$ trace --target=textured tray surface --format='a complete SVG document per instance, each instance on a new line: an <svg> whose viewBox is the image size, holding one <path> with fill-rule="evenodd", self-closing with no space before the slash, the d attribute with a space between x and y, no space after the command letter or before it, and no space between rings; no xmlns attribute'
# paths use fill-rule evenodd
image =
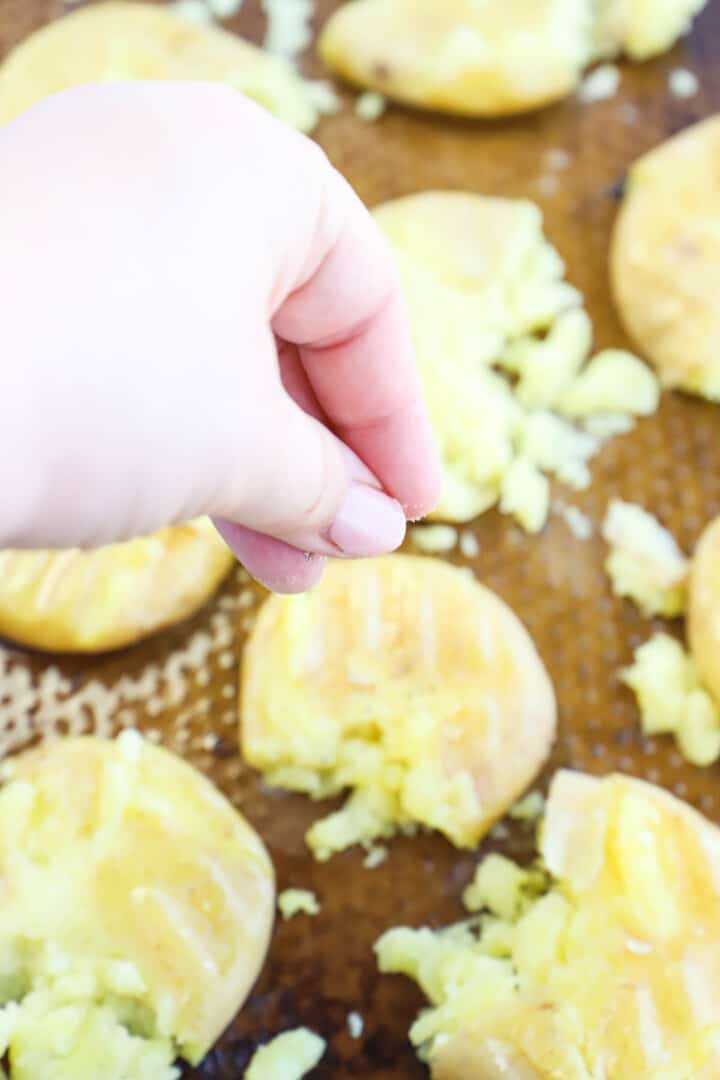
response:
<svg viewBox="0 0 720 1080"><path fill-rule="evenodd" d="M207 772L255 824L270 847L281 888L291 885L315 889L322 903L321 917L278 924L265 971L247 1008L202 1069L187 1076L207 1080L238 1080L257 1041L288 1026L307 1024L329 1038L330 1050L315 1075L319 1078L369 1077L395 1080L426 1075L407 1043L405 1033L422 997L406 980L377 976L370 946L386 927L402 922L442 924L460 915L460 892L478 856L460 854L435 835L393 841L386 864L369 872L355 850L319 867L306 852L302 838L308 825L325 810L300 797L267 793L236 755L236 681L244 634L259 594L238 573L211 606L195 620L143 646L99 661L51 661L5 650L5 669L29 671L35 686L51 663L78 686L95 678L112 685L123 674L137 676L151 663L180 682L178 704L150 716L141 701L119 720L140 723ZM610 302L605 259L619 185L632 159L670 134L720 108L720 1L713 0L690 38L669 55L644 66L623 65L621 93L610 101L584 106L572 100L535 116L496 124L453 121L393 108L374 125L356 118L349 95L342 113L323 122L316 137L369 205L426 188L458 188L490 194L533 197L545 210L547 234L568 262L568 279L584 291L599 345L627 345ZM653 627L629 606L612 598L602 566L605 552L600 538L579 542L556 515L539 538L526 538L510 521L490 512L474 525L482 552L472 564L478 576L512 605L530 630L553 676L560 703L561 731L551 766L568 765L600 774L618 768L661 783L720 821L717 767L700 771L684 764L670 739L643 739L631 695L618 684L617 672ZM720 512L720 408L675 395L665 397L660 412L608 446L594 463L592 488L584 494L562 493L599 525L611 496L636 500L657 514L689 552L706 522ZM60 0L0 0L0 54L37 25L63 12ZM676 66L690 66L700 77L702 92L690 101L671 97L667 75ZM185 661L170 658L205 630L198 649L209 649L209 675L198 680ZM231 26L259 41L263 26L258 3L248 0ZM542 162L545 152L559 147L572 155L569 169L554 173ZM364 1015L366 1033L356 1042L346 1032L346 1015L353 1009ZM529 831L517 824L505 849L517 855L529 849ZM331 0L317 0L319 23L335 5ZM0 696L0 729L7 724Z"/></svg>

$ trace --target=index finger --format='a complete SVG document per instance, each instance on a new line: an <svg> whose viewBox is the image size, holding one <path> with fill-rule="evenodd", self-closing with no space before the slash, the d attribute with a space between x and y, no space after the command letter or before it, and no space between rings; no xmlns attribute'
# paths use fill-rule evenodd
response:
<svg viewBox="0 0 720 1080"><path fill-rule="evenodd" d="M389 248L371 217L348 186L336 175L338 181L327 185L326 202L330 203L319 225L315 265L308 279L287 297L272 323L279 336L296 343L313 391L338 436L352 448L377 477L384 489L401 503L410 519L422 517L436 506L440 488L440 468L414 352L407 315Z"/></svg>

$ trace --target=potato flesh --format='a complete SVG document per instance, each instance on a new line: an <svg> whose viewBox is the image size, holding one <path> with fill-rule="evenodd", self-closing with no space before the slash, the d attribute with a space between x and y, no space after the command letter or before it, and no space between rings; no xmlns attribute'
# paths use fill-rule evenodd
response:
<svg viewBox="0 0 720 1080"><path fill-rule="evenodd" d="M308 836L314 851L322 858L353 843L367 842L419 824L443 831L456 845L472 846L533 779L548 751L555 729L555 701L550 681L524 628L500 600L462 572L436 560L395 555L380 560L333 564L318 589L302 598L270 598L262 610L245 653L241 702L243 752L249 763L262 770L269 783L323 798L349 788L354 792L344 810L317 824Z"/></svg>
<svg viewBox="0 0 720 1080"><path fill-rule="evenodd" d="M0 969L6 1000L21 999L19 1026L10 1039L11 1057L34 1063L43 1052L43 1012L61 1022L65 1005L78 1017L78 1040L69 1049L78 1056L73 1080L122 1080L122 1054L155 1055L171 1080L171 1060L180 1052L194 1062L201 1058L242 1004L264 957L273 916L274 892L272 867L258 836L202 775L165 751L145 744L135 733L127 733L114 743L90 738L64 740L27 753L12 761L10 782L0 790L0 861L4 884L4 902L0 911ZM61 1058L71 1055L48 1045L49 1064L63 1077ZM149 1046L126 1046L128 1030L151 1041ZM89 1064L84 1074L80 1063L99 1053L104 1064L99 1072ZM92 1032L106 1032L99 1045Z"/></svg>
<svg viewBox="0 0 720 1080"><path fill-rule="evenodd" d="M382 970L405 972L418 980L434 1006L415 1023L410 1037L428 1053L435 1075L443 1080L462 1080L470 1075L490 1080L504 1074L492 1068L491 1045L502 1048L518 1080L584 1080L601 1075L611 1080L713 1078L720 1067L720 944L718 900L720 885L720 832L696 812L662 790L618 774L602 780L561 772L552 785L539 846L548 877L545 894L534 900L530 894L518 905L519 917L509 922L488 911L478 934L464 924L438 932L400 929L388 932L377 945Z"/></svg>

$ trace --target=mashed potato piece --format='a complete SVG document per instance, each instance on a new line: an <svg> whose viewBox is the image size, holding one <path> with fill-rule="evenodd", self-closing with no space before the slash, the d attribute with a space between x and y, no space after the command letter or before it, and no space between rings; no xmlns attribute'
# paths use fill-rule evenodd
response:
<svg viewBox="0 0 720 1080"><path fill-rule="evenodd" d="M78 9L46 25L17 46L0 67L0 124L8 121L42 99L60 90L90 82L141 80L207 81L224 83L246 94L288 123L304 131L311 131L319 117L311 84L306 83L288 63L217 27L193 24L172 13L170 9L149 4L112 0Z"/></svg>
<svg viewBox="0 0 720 1080"><path fill-rule="evenodd" d="M316 590L302 597L271 597L262 608L245 652L241 700L241 742L246 760L262 771L268 784L304 792L319 800L351 789L346 807L314 825L307 841L321 860L350 845L372 841L420 825L440 830L457 846L472 847L532 781L547 756L555 733L556 711L552 685L525 629L507 606L468 574L437 560L397 555L378 560L334 563Z"/></svg>
<svg viewBox="0 0 720 1080"><path fill-rule="evenodd" d="M615 228L610 259L614 296L623 320L639 349L655 366L665 387L682 389L720 401L720 312L716 300L720 286L720 189L720 117L713 117L689 128L641 158L631 169L627 191Z"/></svg>
<svg viewBox="0 0 720 1080"><path fill-rule="evenodd" d="M435 517L456 522L468 521L498 503L531 533L543 528L549 512L549 484L542 471L578 489L590 484L588 462L601 446L601 439L573 426L572 420L616 414L643 415L657 405L657 383L651 371L625 353L602 353L585 367L592 346L592 327L577 292L564 279L563 260L543 236L541 212L528 201L491 198L457 192L428 192L395 200L374 210L375 218L392 245L407 302L420 369L443 462L443 492Z"/></svg>
<svg viewBox="0 0 720 1080"><path fill-rule="evenodd" d="M278 907L284 919L287 920L299 914L316 915L320 912L320 906L316 896L312 891L298 888L287 888L278 897Z"/></svg>
<svg viewBox="0 0 720 1080"><path fill-rule="evenodd" d="M542 867L526 872L494 856L491 870L482 864L469 899L484 914L445 930L396 928L383 935L376 947L381 970L406 974L418 982L431 1002L412 1027L410 1037L430 1065L435 1080L600 1080L714 1080L720 1073L720 831L697 812L661 789L618 774L600 780L564 771L554 778L539 844Z"/></svg>
<svg viewBox="0 0 720 1080"><path fill-rule="evenodd" d="M0 794L0 869L3 885L0 933L0 1055L9 1047L13 1080L172 1080L179 1075L172 1062L180 1055L197 1064L242 1005L265 956L274 912L273 868L259 837L205 777L166 751L145 743L136 732L125 732L116 742L90 738L63 740L25 753L7 764Z"/></svg>
<svg viewBox="0 0 720 1080"><path fill-rule="evenodd" d="M282 1033L256 1052L245 1074L245 1080L299 1080L317 1065L324 1054L326 1045L322 1038L305 1027Z"/></svg>
<svg viewBox="0 0 720 1080"><path fill-rule="evenodd" d="M706 5L707 0L596 0L595 33L594 53L596 57L609 57L624 53L636 60L645 60L669 50L681 36L688 32L695 17Z"/></svg>
<svg viewBox="0 0 720 1080"><path fill-rule="evenodd" d="M687 600L687 582L690 564L673 537L656 518L638 505L620 500L612 500L603 524L603 536L610 548L606 566L615 595L632 599L646 615L677 616L685 611Z"/></svg>
<svg viewBox="0 0 720 1080"><path fill-rule="evenodd" d="M592 52L592 18L589 0L507 0L503 3L479 3L473 0L356 0L339 8L326 25L319 41L320 54L328 66L353 83L377 90L392 99L438 111L476 116L495 116L529 111L569 95Z"/></svg>
<svg viewBox="0 0 720 1080"><path fill-rule="evenodd" d="M694 660L675 639L659 632L636 650L633 664L622 672L622 679L635 693L640 710L642 730L646 734L673 734L683 755L690 763L701 767L713 764L720 756L720 708L702 684L698 667Z"/></svg>
<svg viewBox="0 0 720 1080"><path fill-rule="evenodd" d="M234 563L234 558L209 519L201 518L186 525L169 527L147 537L88 550L0 550L0 635L36 648L61 652L94 653L124 647L194 614L212 595Z"/></svg>

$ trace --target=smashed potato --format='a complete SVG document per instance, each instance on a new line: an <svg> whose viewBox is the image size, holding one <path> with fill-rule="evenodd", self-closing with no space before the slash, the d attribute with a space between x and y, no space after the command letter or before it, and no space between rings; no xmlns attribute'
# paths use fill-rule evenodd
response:
<svg viewBox="0 0 720 1080"><path fill-rule="evenodd" d="M720 401L720 310L716 302L720 283L720 183L717 178L720 161L720 117L713 117L682 132L640 159L631 169L627 191L614 232L611 259L613 291L622 319L638 347L654 365L663 384Z"/></svg>
<svg viewBox="0 0 720 1080"><path fill-rule="evenodd" d="M588 462L601 446L601 438L572 424L613 415L643 415L653 411L658 401L657 381L650 370L628 353L606 351L589 361L593 329L577 291L564 280L564 264L543 235L541 211L531 202L486 197L458 192L426 192L385 203L373 213L392 246L408 308L417 356L443 464L443 490L434 518L464 523L498 503L530 532L539 532L547 519L551 497L546 473L578 489L589 486Z"/></svg>
<svg viewBox="0 0 720 1080"><path fill-rule="evenodd" d="M703 681L714 697L716 702L720 703L720 518L716 518L705 530L695 550L691 565L689 585L688 626L689 641L692 653Z"/></svg>
<svg viewBox="0 0 720 1080"><path fill-rule="evenodd" d="M609 553L605 564L615 596L631 598L646 616L661 615L672 617L684 613L687 602L687 584L690 564L670 532L651 514L636 504L616 499L610 503L603 524L603 537L609 545Z"/></svg>
<svg viewBox="0 0 720 1080"><path fill-rule="evenodd" d="M411 1027L411 1039L429 1063L435 1080L587 1080L592 1076L609 1080L714 1080L720 1073L720 915L720 831L693 809L661 789L619 774L601 780L561 771L552 784L539 844L542 866L525 872L498 858L488 873L480 868L470 899L485 914L445 930L396 928L383 935L376 947L381 970L405 974L418 981L432 1004Z"/></svg>
<svg viewBox="0 0 720 1080"><path fill-rule="evenodd" d="M93 653L125 647L193 614L209 599L234 563L234 557L208 518L200 518L186 525L169 527L147 537L88 550L0 550L0 634L34 648L60 652Z"/></svg>
<svg viewBox="0 0 720 1080"><path fill-rule="evenodd" d="M320 55L330 68L357 85L371 88L395 100L438 111L474 116L498 116L533 110L564 97L573 90L582 69L590 58L592 45L592 15L588 0L507 0L503 3L478 3L472 0L356 0L340 7L326 25L319 41Z"/></svg>
<svg viewBox="0 0 720 1080"><path fill-rule="evenodd" d="M378 560L334 563L314 592L298 597L271 596L261 610L245 652L241 700L241 742L246 760L262 771L267 782L321 799L351 789L347 806L312 826L307 842L321 860L343 848L423 826L440 830L457 846L472 847L532 781L547 756L555 733L556 711L553 688L526 630L508 607L467 573L434 559L397 555Z"/></svg>
<svg viewBox="0 0 720 1080"><path fill-rule="evenodd" d="M126 732L113 742L92 738L62 740L20 755L5 766L5 782L0 791L0 861L4 900L0 910L0 965L3 1009L0 1013L0 1054L9 1048L13 1080L172 1080L179 1075L172 1063L179 1054L197 1064L224 1029L247 996L265 955L274 913L274 871L260 838L206 778L166 751L145 743L136 732Z"/></svg>
<svg viewBox="0 0 720 1080"><path fill-rule="evenodd" d="M306 132L314 127L319 115L310 88L287 62L218 27L188 23L163 6L119 0L83 7L48 24L16 47L0 67L0 123L8 121L47 96L71 87L91 82L141 80L205 81L226 83L250 97L288 123Z"/></svg>
<svg viewBox="0 0 720 1080"><path fill-rule="evenodd" d="M633 59L642 61L667 51L690 29L693 19L706 6L707 0L650 0L596 0L594 56L605 58L624 53Z"/></svg>

